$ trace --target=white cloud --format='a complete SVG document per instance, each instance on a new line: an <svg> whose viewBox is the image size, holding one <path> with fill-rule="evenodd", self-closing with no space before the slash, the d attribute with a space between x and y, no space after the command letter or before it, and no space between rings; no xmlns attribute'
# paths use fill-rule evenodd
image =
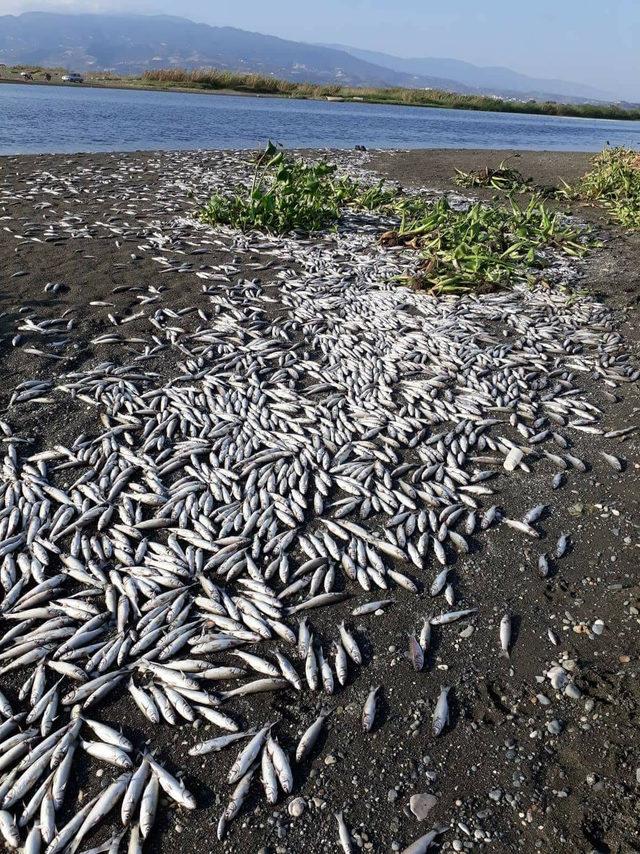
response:
<svg viewBox="0 0 640 854"><path fill-rule="evenodd" d="M148 0L0 0L0 14L19 14L30 11L71 12L81 13L136 12L151 12L158 11L158 4Z"/></svg>

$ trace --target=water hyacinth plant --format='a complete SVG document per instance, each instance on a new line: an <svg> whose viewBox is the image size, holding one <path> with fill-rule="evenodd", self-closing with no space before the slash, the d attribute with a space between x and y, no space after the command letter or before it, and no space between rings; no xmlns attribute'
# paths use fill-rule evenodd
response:
<svg viewBox="0 0 640 854"><path fill-rule="evenodd" d="M581 180L575 188L565 185L564 193L570 198L579 198L589 202L596 202L601 204L617 222L627 228L634 229L640 228L640 152L634 149L619 147L607 147L592 160L592 168Z"/></svg>
<svg viewBox="0 0 640 854"><path fill-rule="evenodd" d="M308 163L301 159L292 157L270 142L258 159L252 183L248 191L229 194L214 194L200 215L203 221L213 224L227 224L244 231L256 229L275 234L283 234L293 231L317 231L335 223L346 206L369 210L380 210L395 203L400 195L397 191L385 189L382 184L364 187L349 179L336 177L336 166L323 161Z"/></svg>
<svg viewBox="0 0 640 854"><path fill-rule="evenodd" d="M506 166L509 158L505 158L495 170L486 165L483 169L466 172L457 168L455 170L454 182L459 186L467 188L487 187L506 192L523 191L529 188L532 182L530 178L525 178L519 170Z"/></svg>
<svg viewBox="0 0 640 854"><path fill-rule="evenodd" d="M508 194L532 192L543 198L552 198L556 196L556 188L551 186L543 186L535 183L531 177L526 177L517 169L507 166L507 161L512 158L505 158L496 169L486 166L479 170L474 170L467 172L456 168L453 180L459 186L467 188L490 188ZM520 157L518 153L511 157Z"/></svg>
<svg viewBox="0 0 640 854"><path fill-rule="evenodd" d="M439 200L417 217L410 219L404 216L399 229L383 236L384 240L412 245L419 249L425 260L411 282L435 293L456 293L494 290L507 287L527 276L527 272L542 269L546 264L543 249L555 249L574 257L582 256L589 248L581 239L581 230L566 224L560 214L548 210L538 196L534 196L523 210L511 199L507 205L473 204L464 210L453 209L446 197Z"/></svg>
<svg viewBox="0 0 640 854"><path fill-rule="evenodd" d="M582 256L588 249L579 229L567 224L559 213L550 211L536 193L523 209L510 197L504 205L476 203L462 210L452 208L446 197L434 201L418 195L408 195L380 184L368 187L336 175L336 167L323 161L310 163L291 157L271 143L259 157L251 186L239 193L214 195L201 213L202 220L208 223L229 225L244 231L257 230L275 234L316 231L334 226L347 209L378 212L399 219L399 228L382 234L381 243L388 245L401 245L418 250L423 258L411 283L438 293L459 293L492 290L508 286L545 266L544 250L554 249L571 256Z"/></svg>

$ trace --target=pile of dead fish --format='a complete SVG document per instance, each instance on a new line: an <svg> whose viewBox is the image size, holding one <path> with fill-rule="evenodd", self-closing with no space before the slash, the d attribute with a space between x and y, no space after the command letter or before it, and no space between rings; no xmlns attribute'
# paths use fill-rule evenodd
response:
<svg viewBox="0 0 640 854"><path fill-rule="evenodd" d="M313 239L279 239L204 229L191 219L153 220L138 243L161 270L183 271L199 305L177 311L163 304L162 287L146 294L134 318L148 324L145 337L127 335L127 317L108 316L113 330L96 336L91 345L122 345L122 358L65 370L65 349L75 334L72 318L21 318L18 334L43 341L25 352L55 356L45 362L49 375L17 384L2 426L5 448L0 469L0 675L18 698L0 707L0 831L8 846L50 853L77 850L89 832L119 809L130 852L139 852L154 823L161 789L181 809L195 809L197 800L159 760L98 719L103 701L128 694L142 722L171 726L202 720L221 731L188 750L197 758L241 744L227 776L231 790L217 829L221 838L259 779L269 804L305 782L303 766L327 721L328 707L302 731L296 749L288 751L278 740L278 720L260 720L242 731L233 709L245 696L288 691L335 692L363 662L357 636L344 622L329 637L299 615L350 600L354 615L370 613L426 588L447 602L427 619L408 651L416 669L422 668L432 628L475 614L482 600L460 609L446 575L451 562L468 552L472 537L503 521L525 537L537 538L538 508L524 519L513 519L493 501L499 477L540 468L558 486L564 470L584 471L587 464L570 449L572 434L605 434L600 412L580 383L583 376L612 388L636 378L608 310L588 298L569 299L560 287L452 299L420 295L387 283L412 263L410 253L381 249L373 237L388 224L371 216L350 216L338 232ZM46 442L36 452L20 431L20 409L65 397L95 411L95 431L63 446ZM69 776L82 753L114 768L116 777L60 827ZM220 154L218 170L196 174L196 198L250 170L244 161ZM238 264L216 270L194 269L183 255L214 243L230 248ZM85 238L111 228L74 213L40 239ZM282 266L276 283L232 278L254 252ZM447 728L449 684L430 687L435 736ZM361 721L366 732L375 724L378 687L369 693ZM177 356L172 376L146 366L151 358ZM511 620L505 615L498 643L509 653ZM177 169L164 180L173 193L195 188L180 184ZM345 851L352 842L341 816L338 831Z"/></svg>

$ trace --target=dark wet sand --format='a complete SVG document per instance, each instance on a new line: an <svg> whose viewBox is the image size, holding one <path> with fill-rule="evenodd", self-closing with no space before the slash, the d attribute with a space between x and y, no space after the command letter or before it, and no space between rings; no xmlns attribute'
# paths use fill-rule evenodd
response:
<svg viewBox="0 0 640 854"><path fill-rule="evenodd" d="M492 842L479 845L459 830L442 837L449 851L454 838L485 852L613 852L619 854L640 850L640 803L637 770L640 766L640 471L639 434L617 445L587 435L576 438L575 453L594 462L590 472L571 474L565 488L551 492L552 468L538 467L533 476L511 478L497 498L515 514L541 502L552 504L542 540L531 545L502 525L465 560L456 584L461 593L481 591L484 628L462 643L456 628L438 633L424 673L416 675L401 657L407 631L434 607L429 597L402 596L402 605L381 617L354 620L367 657L352 686L330 702L336 709L321 747L297 774L294 794L309 802L303 817L291 820L283 800L271 811L262 799L252 799L221 844L215 840L215 825L230 790L223 779L236 751L191 760L185 753L198 737L190 728L150 727L127 698L110 697L98 717L120 725L139 747L146 739L170 768L181 769L203 808L190 815L160 808L158 825L145 851L198 854L209 852L312 854L338 851L334 812L342 808L364 851L400 850L436 823L464 813L492 834ZM137 306L132 294L111 292L122 283L144 288L158 282L158 268L145 256L131 264L135 244L116 246L113 238L50 244L21 241L0 229L0 233L0 409L4 409L15 383L50 369L10 345L20 306L30 306L46 317L49 306L43 287L47 281L64 281L70 286L49 309L52 315L74 306L86 340L110 329L88 304L90 300L110 300L123 315ZM640 238L622 234L597 210L574 205L571 212L595 225L606 244L585 263L583 287L619 312L622 333L637 357L640 339ZM509 152L439 150L371 154L370 166L384 176L411 186L450 188L455 166L466 170L499 163ZM0 188L24 188L35 170L61 171L126 160L142 167L140 186L154 186L146 153L118 155L0 157ZM95 421L82 405L31 406L21 409L22 428L46 443L67 440ZM524 152L514 163L523 173L546 185L575 180L587 167L589 154ZM537 675L564 651L577 662L583 700L554 699L548 711L536 701ZM283 716L282 739L288 749L317 712L323 700L303 692L302 697L256 699L261 717ZM430 735L435 673L456 685L451 727L437 740ZM640 422L638 386L621 388L619 404L607 404L596 390L593 401L605 407L608 430ZM574 548L547 580L539 578L535 569L538 551L551 550L562 531L572 534ZM161 277L175 306L196 305L202 298L199 280L171 273ZM365 737L360 726L361 705L373 684L384 684L383 713L373 734ZM511 663L497 655L497 623L506 605L519 616ZM56 213L35 211L32 202L0 203L0 215L25 224ZM440 801L427 822L420 824L407 810L410 795L431 791ZM335 635L335 624L350 611L347 606L313 614L314 625ZM619 476L598 460L601 448L629 459L626 472ZM572 630L573 623L591 624L598 617L608 626L597 642ZM88 345L77 354L74 366L98 358L124 358L116 349L95 351ZM95 221L104 213L99 199L79 196L70 208L88 206ZM560 718L565 728L557 739L546 735L546 722ZM95 769L78 774L77 788L93 789ZM192 201L177 194L173 214L192 209ZM555 650L546 638L549 625L563 638ZM0 679L0 686L12 694L22 679ZM596 701L593 710L584 709L587 697ZM20 269L28 275L11 278Z"/></svg>

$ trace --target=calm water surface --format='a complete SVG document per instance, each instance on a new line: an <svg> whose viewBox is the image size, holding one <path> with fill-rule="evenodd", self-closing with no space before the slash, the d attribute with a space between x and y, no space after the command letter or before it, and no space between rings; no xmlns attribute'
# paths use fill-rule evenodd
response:
<svg viewBox="0 0 640 854"><path fill-rule="evenodd" d="M213 149L262 147L269 138L288 147L331 148L352 148L359 143L371 148L497 148L596 151L606 144L640 145L640 122L560 118L424 108L247 97L8 84L0 84L0 154L19 153L209 148Z"/></svg>

